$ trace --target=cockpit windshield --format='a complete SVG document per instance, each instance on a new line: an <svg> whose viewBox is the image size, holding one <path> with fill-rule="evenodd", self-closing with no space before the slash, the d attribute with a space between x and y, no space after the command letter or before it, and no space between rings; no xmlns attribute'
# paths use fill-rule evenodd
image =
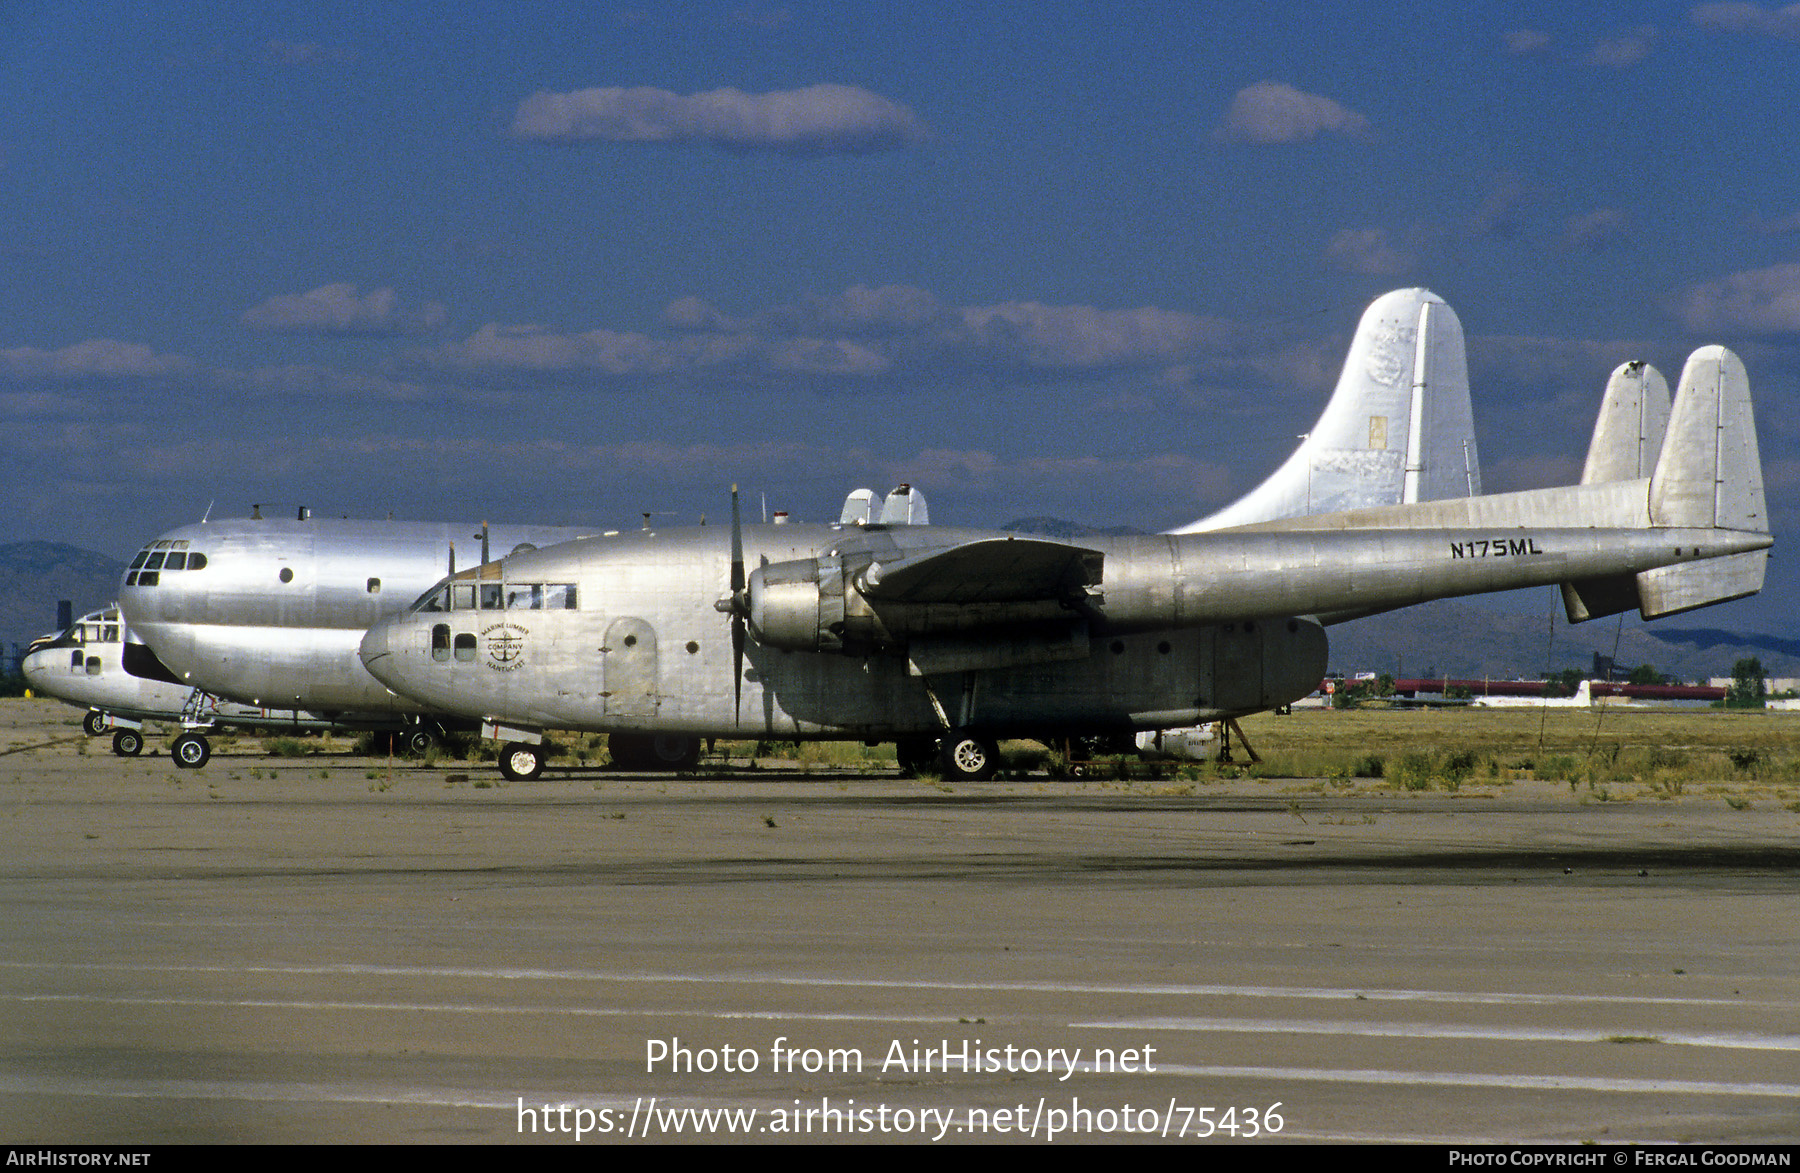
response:
<svg viewBox="0 0 1800 1173"><path fill-rule="evenodd" d="M414 613L457 611L548 610L578 610L578 595L576 583L509 583L490 581L476 582L459 576L439 583L413 603L409 610Z"/></svg>

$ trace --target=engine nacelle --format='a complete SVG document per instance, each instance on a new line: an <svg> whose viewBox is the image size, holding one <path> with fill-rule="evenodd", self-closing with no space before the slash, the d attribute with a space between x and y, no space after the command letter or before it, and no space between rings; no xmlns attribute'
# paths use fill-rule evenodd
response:
<svg viewBox="0 0 1800 1173"><path fill-rule="evenodd" d="M795 651L843 651L845 592L841 559L828 557L768 564L751 573L748 579L749 623L758 641L768 646Z"/></svg>

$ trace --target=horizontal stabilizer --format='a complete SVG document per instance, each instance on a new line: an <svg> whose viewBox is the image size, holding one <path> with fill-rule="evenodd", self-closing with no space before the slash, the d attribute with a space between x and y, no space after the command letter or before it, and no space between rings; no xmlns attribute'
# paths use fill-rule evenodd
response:
<svg viewBox="0 0 1800 1173"><path fill-rule="evenodd" d="M961 604L1042 600L1072 597L1102 579L1104 555L1098 551L1040 539L998 538L973 541L949 548L869 565L858 584L862 595L875 602Z"/></svg>

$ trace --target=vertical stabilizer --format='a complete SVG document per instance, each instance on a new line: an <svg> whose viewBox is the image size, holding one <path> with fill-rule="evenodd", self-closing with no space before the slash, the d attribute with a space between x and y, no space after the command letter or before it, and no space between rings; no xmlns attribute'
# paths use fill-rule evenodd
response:
<svg viewBox="0 0 1800 1173"><path fill-rule="evenodd" d="M1671 409L1667 382L1660 372L1643 361L1632 361L1619 365L1610 376L1590 443L1581 484L1645 480L1651 476L1661 453ZM1561 584L1566 614L1571 623L1614 615L1640 606L1637 576L1625 574Z"/></svg>
<svg viewBox="0 0 1800 1173"><path fill-rule="evenodd" d="M1474 438L1464 337L1459 320L1448 305L1426 289L1392 291L1373 302L1362 316L1333 396L1304 442L1276 472L1234 504L1171 533L1202 532L1325 512L1480 494L1479 458Z"/></svg>
<svg viewBox="0 0 1800 1173"><path fill-rule="evenodd" d="M1658 461L1670 416L1670 395L1666 379L1654 367L1640 360L1621 364L1610 377L1589 447L1581 484L1633 480L1650 476Z"/></svg>
<svg viewBox="0 0 1800 1173"><path fill-rule="evenodd" d="M1661 455L1649 482L1650 525L1660 527L1716 528L1766 533L1769 529L1762 474L1747 375L1739 357L1723 347L1713 346L1694 351L1683 370ZM1766 568L1767 551L1752 552L1661 568L1636 575L1641 614L1648 619L1749 595L1761 589Z"/></svg>

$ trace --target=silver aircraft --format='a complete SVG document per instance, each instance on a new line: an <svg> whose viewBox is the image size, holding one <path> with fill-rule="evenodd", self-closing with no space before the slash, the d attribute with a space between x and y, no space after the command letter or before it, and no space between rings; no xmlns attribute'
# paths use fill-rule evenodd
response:
<svg viewBox="0 0 1800 1173"><path fill-rule="evenodd" d="M196 768L211 756L205 732L220 727L290 731L365 729L388 731L426 739L412 748L427 749L432 735L417 726L408 728L400 713L336 714L332 720L315 713L232 702L187 685L133 675L124 668L127 656L141 661L152 654L136 642L115 606L84 615L62 631L32 640L20 666L31 690L87 709L82 728L92 737L112 731L112 751L119 756L136 756L143 751L146 722L178 725L182 729L171 745L171 758L179 768Z"/></svg>
<svg viewBox="0 0 1800 1173"><path fill-rule="evenodd" d="M997 737L1129 733L1223 719L1290 703L1315 689L1326 667L1326 625L1430 600L1549 584L1566 585L1571 620L1637 610L1649 619L1755 593L1762 586L1770 537L1747 376L1735 354L1712 346L1691 355L1650 475L1514 493L1356 508L1203 532L1062 542L988 531L894 525L741 525L734 500L733 526L648 531L591 538L519 554L451 576L363 637L361 658L377 678L428 707L483 720L488 734L502 739L501 771L516 779L542 772L545 728L645 731L692 745L703 736L898 740L916 760L934 740L947 775L980 779L994 771Z"/></svg>
<svg viewBox="0 0 1800 1173"><path fill-rule="evenodd" d="M292 518L211 519L172 530L145 544L124 576L118 605L138 642L124 644L123 663L131 675L203 692L209 698L251 706L303 711L328 724L370 728L406 717L408 739L424 745L442 731L432 713L370 678L356 655L362 633L382 615L399 610L445 573L480 564L504 553L565 541L591 531L576 528L319 518L302 508ZM210 751L202 734L191 730L182 765L200 765Z"/></svg>
<svg viewBox="0 0 1800 1173"><path fill-rule="evenodd" d="M128 666L139 676L202 688L208 696L250 704L293 704L330 718L417 712L419 707L374 683L355 656L355 643L376 615L414 597L443 573L475 564L464 527L388 521L279 520L205 521L161 535L143 548L121 586L122 606L147 645L128 649ZM1380 504L1468 491L1475 464L1462 329L1447 305L1424 289L1406 289L1382 296L1362 316L1335 393L1300 452L1251 495L1258 520L1350 505ZM844 520L921 526L929 521L923 495L904 485L884 502L866 489L850 494ZM613 739L614 758L643 765L680 764L694 742L650 736L620 731ZM507 528L493 529L490 548L504 551L520 540L535 544L565 540L583 531ZM203 762L204 738L183 748ZM424 720L410 736L429 738L430 722ZM480 563L488 562L490 542L484 534ZM1188 528L1217 526L1222 514Z"/></svg>

